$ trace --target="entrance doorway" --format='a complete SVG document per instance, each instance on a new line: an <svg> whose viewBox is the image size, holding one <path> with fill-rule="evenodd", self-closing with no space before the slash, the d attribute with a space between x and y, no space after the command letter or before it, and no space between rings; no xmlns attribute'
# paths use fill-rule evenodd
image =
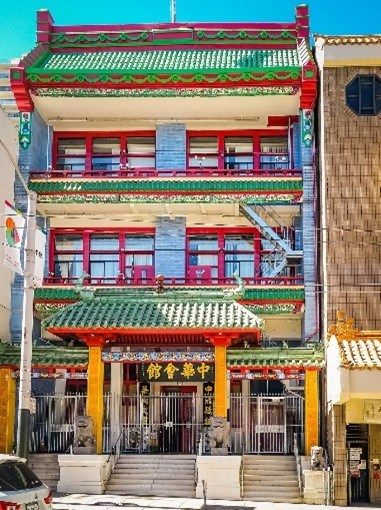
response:
<svg viewBox="0 0 381 510"><path fill-rule="evenodd" d="M194 453L197 439L195 424L197 423L196 412L196 401L197 387L193 386L167 387L163 386L160 391L163 396L161 403L161 410L159 438L159 451L163 453Z"/></svg>
<svg viewBox="0 0 381 510"><path fill-rule="evenodd" d="M368 425L364 424L347 424L347 441L349 469L348 468L349 478L349 494L348 494L350 503L358 503L369 502L369 480L368 457Z"/></svg>

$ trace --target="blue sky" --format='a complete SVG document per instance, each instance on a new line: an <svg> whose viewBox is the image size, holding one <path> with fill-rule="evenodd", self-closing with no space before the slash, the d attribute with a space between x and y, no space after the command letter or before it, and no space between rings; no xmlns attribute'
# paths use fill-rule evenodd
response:
<svg viewBox="0 0 381 510"><path fill-rule="evenodd" d="M77 24L103 24L165 22L169 22L169 12L170 0L142 0L135 2L123 0L26 0L21 3L14 0L2 0L0 20L0 60L19 56L34 47L36 28L36 10L48 7L58 25ZM177 22L204 21L293 21L295 6L303 1L289 0L176 0ZM381 32L381 0L366 0L362 3L357 0L310 0L311 31L326 34L361 34Z"/></svg>

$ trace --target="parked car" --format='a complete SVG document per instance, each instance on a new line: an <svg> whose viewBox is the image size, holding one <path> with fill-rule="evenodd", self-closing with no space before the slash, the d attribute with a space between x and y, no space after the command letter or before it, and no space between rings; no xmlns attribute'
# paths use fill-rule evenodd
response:
<svg viewBox="0 0 381 510"><path fill-rule="evenodd" d="M0 510L52 510L52 494L49 488L39 480L33 471L26 466L25 460L18 457L7 455L0 455Z"/></svg>

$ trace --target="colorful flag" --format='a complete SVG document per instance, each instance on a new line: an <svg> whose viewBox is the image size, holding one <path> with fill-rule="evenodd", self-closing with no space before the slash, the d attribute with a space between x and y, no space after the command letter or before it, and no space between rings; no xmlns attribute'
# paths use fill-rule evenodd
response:
<svg viewBox="0 0 381 510"><path fill-rule="evenodd" d="M5 255L4 264L11 269L19 274L23 275L23 270L21 264L21 259L20 259L23 234L25 226L25 220L20 211L14 208L9 202L5 201Z"/></svg>

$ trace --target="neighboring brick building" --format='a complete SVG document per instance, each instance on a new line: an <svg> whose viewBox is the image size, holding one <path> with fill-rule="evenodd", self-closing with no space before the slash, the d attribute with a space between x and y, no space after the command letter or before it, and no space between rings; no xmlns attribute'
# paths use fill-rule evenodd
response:
<svg viewBox="0 0 381 510"><path fill-rule="evenodd" d="M334 495L336 504L345 506L347 502L368 501L380 503L380 481L370 461L381 458L381 412L371 420L365 411L367 405L381 406L380 379L381 353L380 347L381 329L381 245L380 241L381 223L381 36L316 36L316 56L320 71L319 138L319 153L321 176L321 257L322 327L323 335L336 320L336 313L341 310L352 319L345 321L342 311L337 326L331 330L327 356L328 434L331 459L334 466ZM356 447L361 453L361 469L357 467ZM353 330L353 322L360 332Z"/></svg>

